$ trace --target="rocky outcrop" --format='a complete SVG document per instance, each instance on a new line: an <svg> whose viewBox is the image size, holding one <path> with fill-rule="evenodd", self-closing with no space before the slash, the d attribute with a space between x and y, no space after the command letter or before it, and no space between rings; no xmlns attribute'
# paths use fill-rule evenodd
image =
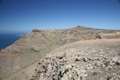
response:
<svg viewBox="0 0 120 80"><path fill-rule="evenodd" d="M2 50L1 54L5 54L2 52L10 53L18 55L17 58L20 60L16 60L16 58L13 58L7 54L5 55L9 56L9 58L4 55L2 59L1 57L0 63L3 63L3 61L7 62L8 60L7 66L3 65L1 65L0 66L0 71L5 71L3 74L1 72L1 75L2 75L7 76L17 72L18 71L23 69L36 62L41 58L45 56L47 54L59 47L66 44L82 40L86 40L101 39L115 39L120 38L120 31L112 30L103 30L90 28L81 26L76 26L78 27L67 29L44 29L40 30L36 29L33 29L31 33L24 35L18 40L16 42L5 49ZM3 66L4 67L6 67L10 69L11 70L7 71L4 70ZM19 63L19 70L16 68L13 67L18 66ZM13 63L12 66L9 63ZM110 34L115 34L111 36ZM76 59L76 61L78 60L80 59ZM12 62L15 61L17 62ZM28 75L27 73L26 75ZM0 79L1 77L0 75ZM12 60L9 60L10 59ZM14 68L14 71L13 69Z"/></svg>
<svg viewBox="0 0 120 80"><path fill-rule="evenodd" d="M41 30L35 29L33 29L32 32L41 32Z"/></svg>
<svg viewBox="0 0 120 80"><path fill-rule="evenodd" d="M57 49L51 53L49 54L43 59L39 62L34 74L30 80L120 80L120 54L119 56L120 48L120 40L114 41L109 42L109 40L107 41L98 40L97 43L95 39L95 41L92 41L92 44L90 41L82 42L76 42L71 44L65 45Z"/></svg>

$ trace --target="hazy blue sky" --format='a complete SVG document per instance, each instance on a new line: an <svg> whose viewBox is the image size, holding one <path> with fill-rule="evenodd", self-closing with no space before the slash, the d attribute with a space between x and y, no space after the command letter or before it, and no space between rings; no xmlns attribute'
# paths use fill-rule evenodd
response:
<svg viewBox="0 0 120 80"><path fill-rule="evenodd" d="M79 24L83 26L91 27L95 28L114 29L120 29L120 0L0 0L0 30L12 31L14 32L16 31L21 32L30 31L35 28L41 29L44 28L60 29L63 28L70 28L78 25Z"/></svg>

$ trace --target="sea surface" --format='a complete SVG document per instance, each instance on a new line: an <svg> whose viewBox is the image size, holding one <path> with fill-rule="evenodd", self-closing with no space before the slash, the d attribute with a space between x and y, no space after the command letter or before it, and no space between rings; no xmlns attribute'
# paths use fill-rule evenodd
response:
<svg viewBox="0 0 120 80"><path fill-rule="evenodd" d="M5 48L11 45L12 44L21 37L21 34L26 34L24 33L0 33L0 51Z"/></svg>

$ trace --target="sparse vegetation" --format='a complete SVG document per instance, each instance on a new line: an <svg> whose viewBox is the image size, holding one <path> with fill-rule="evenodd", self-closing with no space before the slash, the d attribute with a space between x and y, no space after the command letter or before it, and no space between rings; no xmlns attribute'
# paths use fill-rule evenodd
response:
<svg viewBox="0 0 120 80"><path fill-rule="evenodd" d="M23 35L20 39L10 46L5 49L3 49L1 53L2 54L3 54L2 52L7 53L11 53L9 54L16 56L17 54L17 58L18 60L16 61L16 58L12 58L12 57L6 54L7 56L8 57L4 56L4 58L1 58L0 63L4 63L2 62L5 61L4 64L7 64L7 67L6 65L2 65L2 67L4 67L4 69L2 68L0 68L1 74L0 72L0 77L4 77L4 78L10 75L13 77L15 77L16 76L12 76L13 74L16 75L22 75L22 73L20 72L17 74L18 71L23 71L23 70L27 69L27 67L31 65L36 62L37 62L47 54L53 51L57 48L63 45L74 42L81 40L91 40L96 39L97 33L100 33L101 38L104 39L108 38L111 39L120 38L120 34L115 34L120 31L112 30L95 29L82 26L78 26L80 27L77 27L69 29L62 29L58 30L50 29L45 29L41 30L35 29L32 30L32 33L25 35ZM16 66L20 68L18 69L14 68L17 67ZM12 64L12 65L10 64L11 62ZM32 65L31 69L33 67ZM26 75L28 74L26 73L25 73ZM11 60L8 59L10 58ZM11 70L6 70L9 69ZM112 37L111 35L112 33ZM15 60L16 62L14 62ZM1 64L0 66L1 67Z"/></svg>

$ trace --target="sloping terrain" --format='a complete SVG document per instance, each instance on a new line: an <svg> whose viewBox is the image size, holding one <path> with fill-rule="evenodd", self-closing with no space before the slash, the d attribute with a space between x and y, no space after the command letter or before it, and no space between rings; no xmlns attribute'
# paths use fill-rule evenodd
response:
<svg viewBox="0 0 120 80"><path fill-rule="evenodd" d="M120 38L120 31L116 30L107 30L97 29L89 28L81 26L76 26L78 27L67 29L44 29L40 30L36 29L33 29L32 32L26 35L24 35L18 40L13 44L6 48L0 52L0 78L8 80L27 80L32 75L31 72L33 72L34 69L32 68L36 65L33 64L37 62L47 54L59 47L66 44L82 40L86 40L101 39L115 39ZM30 70L27 73L26 69ZM24 76L24 78L21 78L22 75L22 77ZM23 74L24 72L24 75Z"/></svg>
<svg viewBox="0 0 120 80"><path fill-rule="evenodd" d="M1 72L0 76L9 75L9 72L14 73L12 72L16 72L15 71L20 69L19 63L20 59L18 54L16 54L5 52L0 52L0 74ZM8 72L8 73L7 74L7 72Z"/></svg>
<svg viewBox="0 0 120 80"><path fill-rule="evenodd" d="M105 39L101 40L92 40L80 41L76 42L66 45L62 46L46 56L45 57L45 58L41 60L38 64L34 74L30 80L120 80L120 39L115 39L107 40L109 39Z"/></svg>

